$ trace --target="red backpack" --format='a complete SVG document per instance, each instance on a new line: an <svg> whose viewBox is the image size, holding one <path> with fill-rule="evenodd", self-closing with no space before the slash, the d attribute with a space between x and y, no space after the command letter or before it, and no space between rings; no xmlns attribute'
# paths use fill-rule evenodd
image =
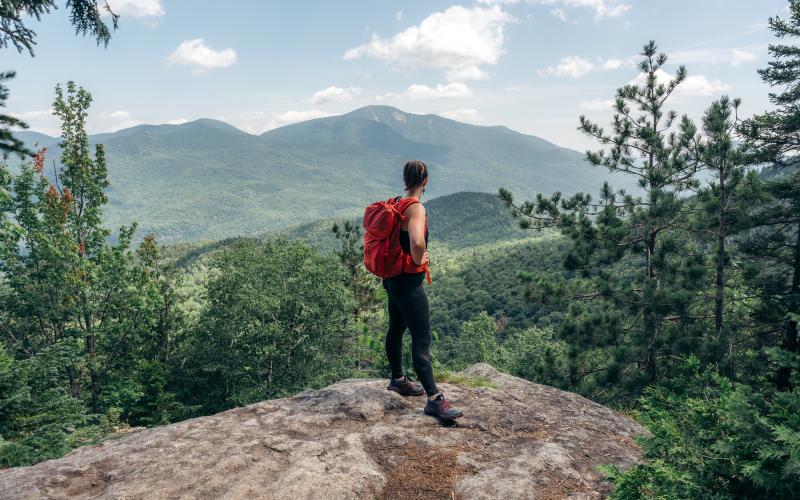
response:
<svg viewBox="0 0 800 500"><path fill-rule="evenodd" d="M363 219L364 237L364 265L369 272L383 278L389 278L399 275L404 272L412 273L425 271L429 285L431 281L427 264L423 266L417 266L409 253L404 252L400 244L399 234L401 229L402 223L407 217L403 214L407 207L415 203L419 203L418 199L397 197L389 200L374 202L366 208Z"/></svg>

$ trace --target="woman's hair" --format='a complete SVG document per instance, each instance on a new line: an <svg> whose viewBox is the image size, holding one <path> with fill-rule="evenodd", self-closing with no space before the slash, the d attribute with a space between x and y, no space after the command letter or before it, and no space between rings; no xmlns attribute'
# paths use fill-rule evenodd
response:
<svg viewBox="0 0 800 500"><path fill-rule="evenodd" d="M410 160L404 165L403 174L403 179L406 189L412 189L421 185L424 180L428 178L428 169L424 162L417 160Z"/></svg>

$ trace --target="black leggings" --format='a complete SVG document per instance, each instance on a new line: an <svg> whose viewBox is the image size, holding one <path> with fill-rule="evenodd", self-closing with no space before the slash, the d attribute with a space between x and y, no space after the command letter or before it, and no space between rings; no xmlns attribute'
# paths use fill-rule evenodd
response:
<svg viewBox="0 0 800 500"><path fill-rule="evenodd" d="M402 377L402 343L403 335L407 326L410 331L412 339L412 358L414 369L428 396L434 395L438 392L433 375L430 352L431 336L428 300L423 285L424 273L418 274L403 274L396 277L383 280L383 285L387 292L388 298L389 328L385 342L386 352L393 378Z"/></svg>

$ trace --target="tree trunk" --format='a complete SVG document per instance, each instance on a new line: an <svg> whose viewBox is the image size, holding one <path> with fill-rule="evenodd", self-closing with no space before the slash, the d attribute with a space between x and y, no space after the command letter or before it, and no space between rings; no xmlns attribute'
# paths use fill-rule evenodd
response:
<svg viewBox="0 0 800 500"><path fill-rule="evenodd" d="M86 337L86 350L90 357L89 364L89 369L91 384L91 408L94 413L99 413L100 409L99 401L100 397L100 384L99 375L97 367L96 346L95 336L91 334Z"/></svg>
<svg viewBox="0 0 800 500"><path fill-rule="evenodd" d="M646 355L646 371L651 383L657 380L658 369L656 355L656 337L658 330L658 320L650 305L645 305L645 331L648 343ZM656 275L653 263L653 257L655 252L656 242L656 233L651 231L647 239L646 258L646 274L647 286L657 287Z"/></svg>
<svg viewBox="0 0 800 500"><path fill-rule="evenodd" d="M161 312L158 329L161 335L161 351L159 357L165 364L169 361L171 352L171 345L170 332L172 328L172 324L171 317L172 313L171 308L171 296L165 302L164 307Z"/></svg>
<svg viewBox="0 0 800 500"><path fill-rule="evenodd" d="M269 359L268 378L268 382L271 389L273 377L273 359Z"/></svg>
<svg viewBox="0 0 800 500"><path fill-rule="evenodd" d="M725 175L724 165L719 171L720 183L720 207L719 224L717 238L716 273L715 314L715 328L718 341L721 341L723 336L723 318L725 275L725 247L726 227L725 208L726 204Z"/></svg>
<svg viewBox="0 0 800 500"><path fill-rule="evenodd" d="M67 367L67 372L69 380L69 393L71 397L78 399L80 396L80 387L78 381L78 377L76 368L71 365Z"/></svg>
<svg viewBox="0 0 800 500"><path fill-rule="evenodd" d="M793 267L792 285L789 294L789 298L787 306L787 312L796 315L800 314L800 224L798 224L797 236L795 247ZM798 352L798 323L795 317L789 316L786 321L782 346L783 349L794 354ZM790 382L791 368L783 366L778 371L776 384L779 389L784 390L789 390L793 388Z"/></svg>

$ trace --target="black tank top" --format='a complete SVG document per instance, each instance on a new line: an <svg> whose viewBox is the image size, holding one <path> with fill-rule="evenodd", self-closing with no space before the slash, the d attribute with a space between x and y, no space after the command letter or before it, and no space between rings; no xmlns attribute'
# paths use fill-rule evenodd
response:
<svg viewBox="0 0 800 500"><path fill-rule="evenodd" d="M410 246L410 237L408 231L401 229L399 234L401 247L405 253L411 253ZM429 232L426 226L425 239L426 247L428 243Z"/></svg>

